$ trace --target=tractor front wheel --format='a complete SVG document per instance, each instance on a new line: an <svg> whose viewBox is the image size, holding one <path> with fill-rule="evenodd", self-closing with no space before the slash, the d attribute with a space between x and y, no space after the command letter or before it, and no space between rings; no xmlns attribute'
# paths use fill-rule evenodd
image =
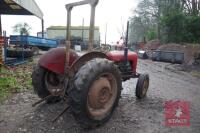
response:
<svg viewBox="0 0 200 133"><path fill-rule="evenodd" d="M146 95L149 85L149 75L147 74L141 74L138 79L138 81L136 87L136 97L140 99L144 98Z"/></svg>
<svg viewBox="0 0 200 133"><path fill-rule="evenodd" d="M68 90L69 100L69 104L71 108L72 113L77 121L85 128L90 128L95 127L104 123L108 121L117 105L121 94L122 84L121 77L118 69L114 64L113 62L106 60L108 59L102 59L98 58L87 62L85 65L80 68L76 75L74 79L74 85Z"/></svg>
<svg viewBox="0 0 200 133"><path fill-rule="evenodd" d="M57 89L61 88L60 79L58 75L40 66L36 66L34 69L33 73L32 74L32 82L34 89L35 93L41 98L44 98L50 95L52 95L52 93L57 91ZM46 101L49 103L53 103L59 101L60 101L60 97L58 96L53 96L49 98Z"/></svg>

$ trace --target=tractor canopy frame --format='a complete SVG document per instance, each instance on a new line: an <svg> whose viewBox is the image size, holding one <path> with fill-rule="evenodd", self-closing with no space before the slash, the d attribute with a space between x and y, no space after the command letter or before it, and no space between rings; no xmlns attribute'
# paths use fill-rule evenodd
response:
<svg viewBox="0 0 200 133"><path fill-rule="evenodd" d="M66 39L69 43L70 42L71 34L70 28L71 26L71 12L73 8L73 7L83 5L90 4L91 8L90 24L89 35L89 43L88 45L89 51L92 51L93 47L94 37L94 33L95 17L95 11L96 5L97 5L99 0L87 0L83 1L73 3L67 4L65 5L67 6L65 6L67 10L67 24Z"/></svg>
<svg viewBox="0 0 200 133"><path fill-rule="evenodd" d="M93 48L94 38L94 33L95 17L95 10L97 3L98 5L99 0L86 0L78 2L77 2L66 4L65 6L67 10L67 22L66 39L66 52L65 69L65 74L69 73L69 67L70 49L71 41L70 43L71 35L71 29L70 31L71 25L71 12L73 8L74 7L83 5L90 4L91 8L90 25L89 34L89 38L88 51L91 52Z"/></svg>

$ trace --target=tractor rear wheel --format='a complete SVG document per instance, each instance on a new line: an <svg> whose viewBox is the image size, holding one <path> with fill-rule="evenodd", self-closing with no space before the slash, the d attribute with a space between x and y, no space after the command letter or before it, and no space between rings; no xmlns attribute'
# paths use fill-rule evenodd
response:
<svg viewBox="0 0 200 133"><path fill-rule="evenodd" d="M32 82L34 89L35 93L41 98L44 98L52 94L49 92L51 92L55 91L51 88L60 88L60 81L57 74L54 73L40 66L36 66L34 69L33 73L32 74ZM53 103L59 101L60 101L60 97L58 96L53 96L49 98L46 101L49 103Z"/></svg>
<svg viewBox="0 0 200 133"><path fill-rule="evenodd" d="M109 61L106 59L96 58L96 59L89 61L83 66L81 67L75 76L73 85L68 91L69 99L69 103L72 113L77 121L85 128L92 128L102 124L108 121L117 105L121 94L122 84L121 77L118 69L114 64L113 62Z"/></svg>
<svg viewBox="0 0 200 133"><path fill-rule="evenodd" d="M138 81L136 87L136 97L140 99L144 98L146 95L149 85L149 75L147 74L141 74L138 79Z"/></svg>

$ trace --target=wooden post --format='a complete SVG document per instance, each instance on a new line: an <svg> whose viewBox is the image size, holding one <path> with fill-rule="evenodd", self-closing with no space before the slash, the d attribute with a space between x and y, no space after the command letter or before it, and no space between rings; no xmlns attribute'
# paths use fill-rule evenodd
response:
<svg viewBox="0 0 200 133"><path fill-rule="evenodd" d="M41 22L42 26L42 38L44 38L44 20L42 18Z"/></svg>
<svg viewBox="0 0 200 133"><path fill-rule="evenodd" d="M2 36L2 30L1 17L1 13L0 15L0 36Z"/></svg>
<svg viewBox="0 0 200 133"><path fill-rule="evenodd" d="M0 36L0 66L4 65L3 64L3 55L2 51L3 51L4 40L2 36Z"/></svg>
<svg viewBox="0 0 200 133"><path fill-rule="evenodd" d="M84 19L83 17L82 24L82 43L84 40Z"/></svg>

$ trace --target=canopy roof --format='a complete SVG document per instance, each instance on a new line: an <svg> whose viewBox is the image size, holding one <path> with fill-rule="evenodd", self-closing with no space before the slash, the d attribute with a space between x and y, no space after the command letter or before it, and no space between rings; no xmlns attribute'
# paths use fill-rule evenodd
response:
<svg viewBox="0 0 200 133"><path fill-rule="evenodd" d="M0 0L0 14L11 15L34 15L40 18L41 19L43 18L43 14L42 12L34 0Z"/></svg>

